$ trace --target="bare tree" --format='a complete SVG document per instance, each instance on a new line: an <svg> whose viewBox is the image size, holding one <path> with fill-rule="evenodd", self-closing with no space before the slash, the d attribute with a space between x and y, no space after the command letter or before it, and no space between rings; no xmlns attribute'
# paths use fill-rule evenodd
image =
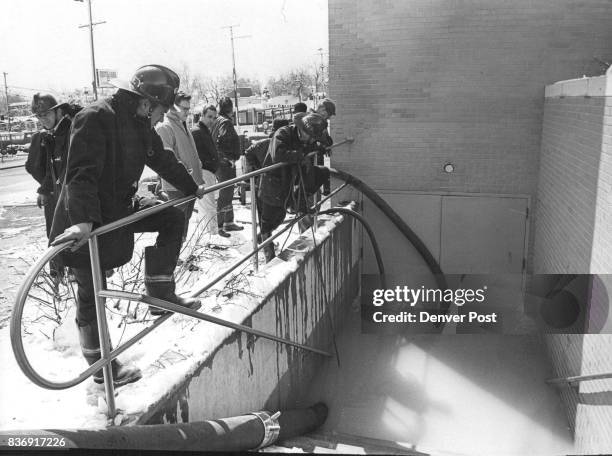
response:
<svg viewBox="0 0 612 456"><path fill-rule="evenodd" d="M290 94L294 94L300 98L305 99L312 91L311 87L314 85L315 79L315 75L311 68L304 67L300 67L283 74L277 78L269 78L267 87L272 96L276 96Z"/></svg>

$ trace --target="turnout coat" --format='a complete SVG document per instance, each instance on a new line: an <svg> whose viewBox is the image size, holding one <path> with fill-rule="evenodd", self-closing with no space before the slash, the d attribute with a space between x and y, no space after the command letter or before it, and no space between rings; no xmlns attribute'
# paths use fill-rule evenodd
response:
<svg viewBox="0 0 612 456"><path fill-rule="evenodd" d="M59 191L64 175L66 164L71 121L66 115L59 122L52 132L37 132L32 137L30 148L25 166L27 172L33 176L36 181L40 184L37 193L51 196L54 192L56 199L59 195Z"/></svg>
<svg viewBox="0 0 612 456"><path fill-rule="evenodd" d="M270 142L267 153L263 161L263 168L278 163L284 163L297 164L301 162L307 152L305 145L299 139L296 125L282 127L275 132ZM279 207L286 207L294 179L291 167L286 166L271 171L262 175L259 190L259 196L263 202L269 205Z"/></svg>
<svg viewBox="0 0 612 456"><path fill-rule="evenodd" d="M300 141L298 135L298 127L294 125L280 127L273 135L263 162L263 168L278 163L287 163L295 166L287 166L267 172L261 176L259 191L259 198L267 205L286 208L291 205L293 186L299 184L298 173L298 166L300 167L305 191L307 195L313 194L329 177L329 169L319 166L312 166L312 162L305 160L306 156L316 148L316 144L305 144ZM300 190L298 190L298 200Z"/></svg>
<svg viewBox="0 0 612 456"><path fill-rule="evenodd" d="M75 116L73 122L67 161L65 180L56 209L50 236L50 242L70 226L91 221L94 229L134 213L133 198L136 192L139 179L146 164L186 195L195 194L197 186L183 165L179 163L172 152L164 149L160 138L151 127L149 121L136 118L137 97L120 89L115 95L90 105ZM122 265L132 258L134 243L133 231L129 225L99 237L99 247L102 269L108 269ZM90 264L88 244L75 252L65 251L64 260L68 266L88 268Z"/></svg>

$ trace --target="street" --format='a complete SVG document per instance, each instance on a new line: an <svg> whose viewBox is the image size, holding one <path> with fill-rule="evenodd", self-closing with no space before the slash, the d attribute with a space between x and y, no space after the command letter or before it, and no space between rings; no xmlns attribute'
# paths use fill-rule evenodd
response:
<svg viewBox="0 0 612 456"><path fill-rule="evenodd" d="M25 167L18 167L9 169L0 169L0 206L29 203L36 203L36 192L38 185L34 179L26 172Z"/></svg>

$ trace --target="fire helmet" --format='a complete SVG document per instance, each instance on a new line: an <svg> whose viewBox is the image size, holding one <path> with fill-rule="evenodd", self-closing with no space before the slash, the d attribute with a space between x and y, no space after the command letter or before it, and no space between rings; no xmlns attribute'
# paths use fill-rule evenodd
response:
<svg viewBox="0 0 612 456"><path fill-rule="evenodd" d="M46 93L36 93L33 97L31 106L31 110L34 115L40 116L44 115L49 111L65 105L65 103L58 103L55 97L50 94Z"/></svg>
<svg viewBox="0 0 612 456"><path fill-rule="evenodd" d="M319 114L315 113L311 113L304 115L303 113L299 113L294 116L294 122L297 127L305 132L316 140L320 140L323 136L328 126L327 121Z"/></svg>
<svg viewBox="0 0 612 456"><path fill-rule="evenodd" d="M152 64L141 67L135 71L129 82L117 80L111 81L112 84L121 89L135 93L147 99L155 104L160 104L166 107L170 107L174 102L180 83L180 77L173 71L165 66Z"/></svg>

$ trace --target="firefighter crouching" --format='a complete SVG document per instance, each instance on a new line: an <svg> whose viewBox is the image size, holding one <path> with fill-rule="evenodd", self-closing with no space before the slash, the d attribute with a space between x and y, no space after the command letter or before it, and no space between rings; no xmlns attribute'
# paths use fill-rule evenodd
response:
<svg viewBox="0 0 612 456"><path fill-rule="evenodd" d="M274 133L262 166L266 167L278 163L289 163L295 165L290 167L285 166L262 175L259 190L261 213L261 238L262 242L269 238L274 230L283 222L288 208L297 213L309 212L306 196L313 195L329 176L329 170L321 166L313 166L312 161L305 158L315 142L321 140L327 127L327 122L321 115L314 113L305 115L300 113L295 116L293 125L281 127ZM267 263L275 257L274 246L272 242L263 248Z"/></svg>
<svg viewBox="0 0 612 456"><path fill-rule="evenodd" d="M90 365L100 359L100 346L89 252L86 240L93 229L128 216L138 209L134 203L134 198L143 169L147 165L185 194L202 197L205 186L197 186L183 165L179 163L172 152L164 149L161 139L153 129L173 103L180 82L177 74L168 68L158 65L147 65L137 70L129 82L115 82L119 89L112 97L98 101L82 110L74 118L68 153L65 180L55 213L50 235L51 246L71 240L76 244L69 250L64 251L62 257L65 264L71 267L78 285L76 318L83 355ZM185 219L180 209L171 207L163 211L99 237L100 262L103 271L126 264L132 258L135 232L158 232L155 246L145 247L145 287L148 295L193 309L200 308L199 300L178 297L175 293L174 270L179 256ZM113 384L119 386L139 380L142 376L140 369L112 360ZM103 383L102 370L93 375L95 383ZM151 308L151 314L160 315L168 312L157 308Z"/></svg>

